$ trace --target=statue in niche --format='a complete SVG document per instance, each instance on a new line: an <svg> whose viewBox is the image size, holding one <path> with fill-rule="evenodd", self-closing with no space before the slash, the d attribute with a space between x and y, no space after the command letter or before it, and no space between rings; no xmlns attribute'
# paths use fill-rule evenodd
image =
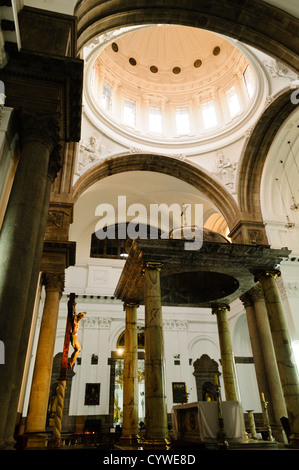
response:
<svg viewBox="0 0 299 470"><path fill-rule="evenodd" d="M83 312L78 314L76 312L76 308L74 305L74 315L72 323L71 342L71 344L74 349L74 351L71 357L69 364L69 368L72 369L76 360L78 356L81 351L81 347L77 337L78 333L79 325L80 320L85 316L87 312Z"/></svg>

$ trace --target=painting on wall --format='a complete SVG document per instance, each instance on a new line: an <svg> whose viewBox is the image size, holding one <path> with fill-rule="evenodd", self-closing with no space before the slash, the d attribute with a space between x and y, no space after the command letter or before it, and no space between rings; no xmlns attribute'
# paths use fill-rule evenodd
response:
<svg viewBox="0 0 299 470"><path fill-rule="evenodd" d="M86 383L85 394L85 405L99 405L100 403L100 383Z"/></svg>

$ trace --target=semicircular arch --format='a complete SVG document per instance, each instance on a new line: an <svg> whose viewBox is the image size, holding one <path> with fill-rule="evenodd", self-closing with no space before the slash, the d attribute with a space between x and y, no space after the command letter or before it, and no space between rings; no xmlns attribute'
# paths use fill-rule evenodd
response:
<svg viewBox="0 0 299 470"><path fill-rule="evenodd" d="M216 179L209 175L200 167L189 162L182 161L170 156L147 154L126 154L110 158L100 163L82 175L80 179L75 183L72 195L73 203L75 203L84 192L96 182L109 176L130 171L148 171L160 173L177 178L189 184L203 193L215 206L220 212L226 221L230 230L232 230L240 219L240 213L237 204L232 196Z"/></svg>
<svg viewBox="0 0 299 470"><path fill-rule="evenodd" d="M262 222L263 219L260 198L260 192L262 176L264 167L269 150L275 137L286 120L294 110L294 103L293 105L290 98L291 92L290 88L280 94L270 104L258 121L244 149L243 155L241 156L238 180L238 199L240 211L244 218L253 219L257 222Z"/></svg>
<svg viewBox="0 0 299 470"><path fill-rule="evenodd" d="M226 35L259 49L286 64L294 70L299 71L299 46L296 35L292 32L299 29L299 19L261 0L246 0L242 3L238 0L211 0L207 2L199 2L195 0L182 0L178 2L171 0L166 0L162 2L155 0L149 5L147 0L104 0L100 2L96 0L79 0L75 8L75 14L78 20L77 35L77 45L79 53L91 40L103 33L125 26L156 24L177 24L205 29L220 34Z"/></svg>

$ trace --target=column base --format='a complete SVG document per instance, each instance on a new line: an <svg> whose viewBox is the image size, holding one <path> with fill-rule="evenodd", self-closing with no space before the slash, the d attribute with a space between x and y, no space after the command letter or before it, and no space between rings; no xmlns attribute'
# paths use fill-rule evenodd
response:
<svg viewBox="0 0 299 470"><path fill-rule="evenodd" d="M297 433L290 435L290 442L287 446L287 447L295 449L299 449L299 434Z"/></svg>
<svg viewBox="0 0 299 470"><path fill-rule="evenodd" d="M26 448L41 448L46 447L47 436L45 433L39 432L41 433L35 432L37 433L26 433L25 435L27 440L26 444Z"/></svg>
<svg viewBox="0 0 299 470"><path fill-rule="evenodd" d="M164 449L169 450L171 446L171 442L167 439L156 439L146 438L146 437L142 439L141 444L144 450L145 449Z"/></svg>
<svg viewBox="0 0 299 470"><path fill-rule="evenodd" d="M123 436L123 434L120 438L120 442L123 443L133 444L136 443L137 443L137 445L140 440L140 436L137 434L133 434L131 435Z"/></svg>

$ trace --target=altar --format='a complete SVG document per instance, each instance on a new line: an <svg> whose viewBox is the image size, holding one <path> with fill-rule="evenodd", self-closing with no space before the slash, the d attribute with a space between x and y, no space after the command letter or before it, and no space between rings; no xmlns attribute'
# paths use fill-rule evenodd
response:
<svg viewBox="0 0 299 470"><path fill-rule="evenodd" d="M173 406L172 411L173 439L175 440L196 443L217 443L217 436L220 430L218 407L217 401L201 401L191 403ZM236 443L244 441L246 434L243 409L239 401L222 401L221 406L222 414L224 426L224 430L228 443Z"/></svg>

